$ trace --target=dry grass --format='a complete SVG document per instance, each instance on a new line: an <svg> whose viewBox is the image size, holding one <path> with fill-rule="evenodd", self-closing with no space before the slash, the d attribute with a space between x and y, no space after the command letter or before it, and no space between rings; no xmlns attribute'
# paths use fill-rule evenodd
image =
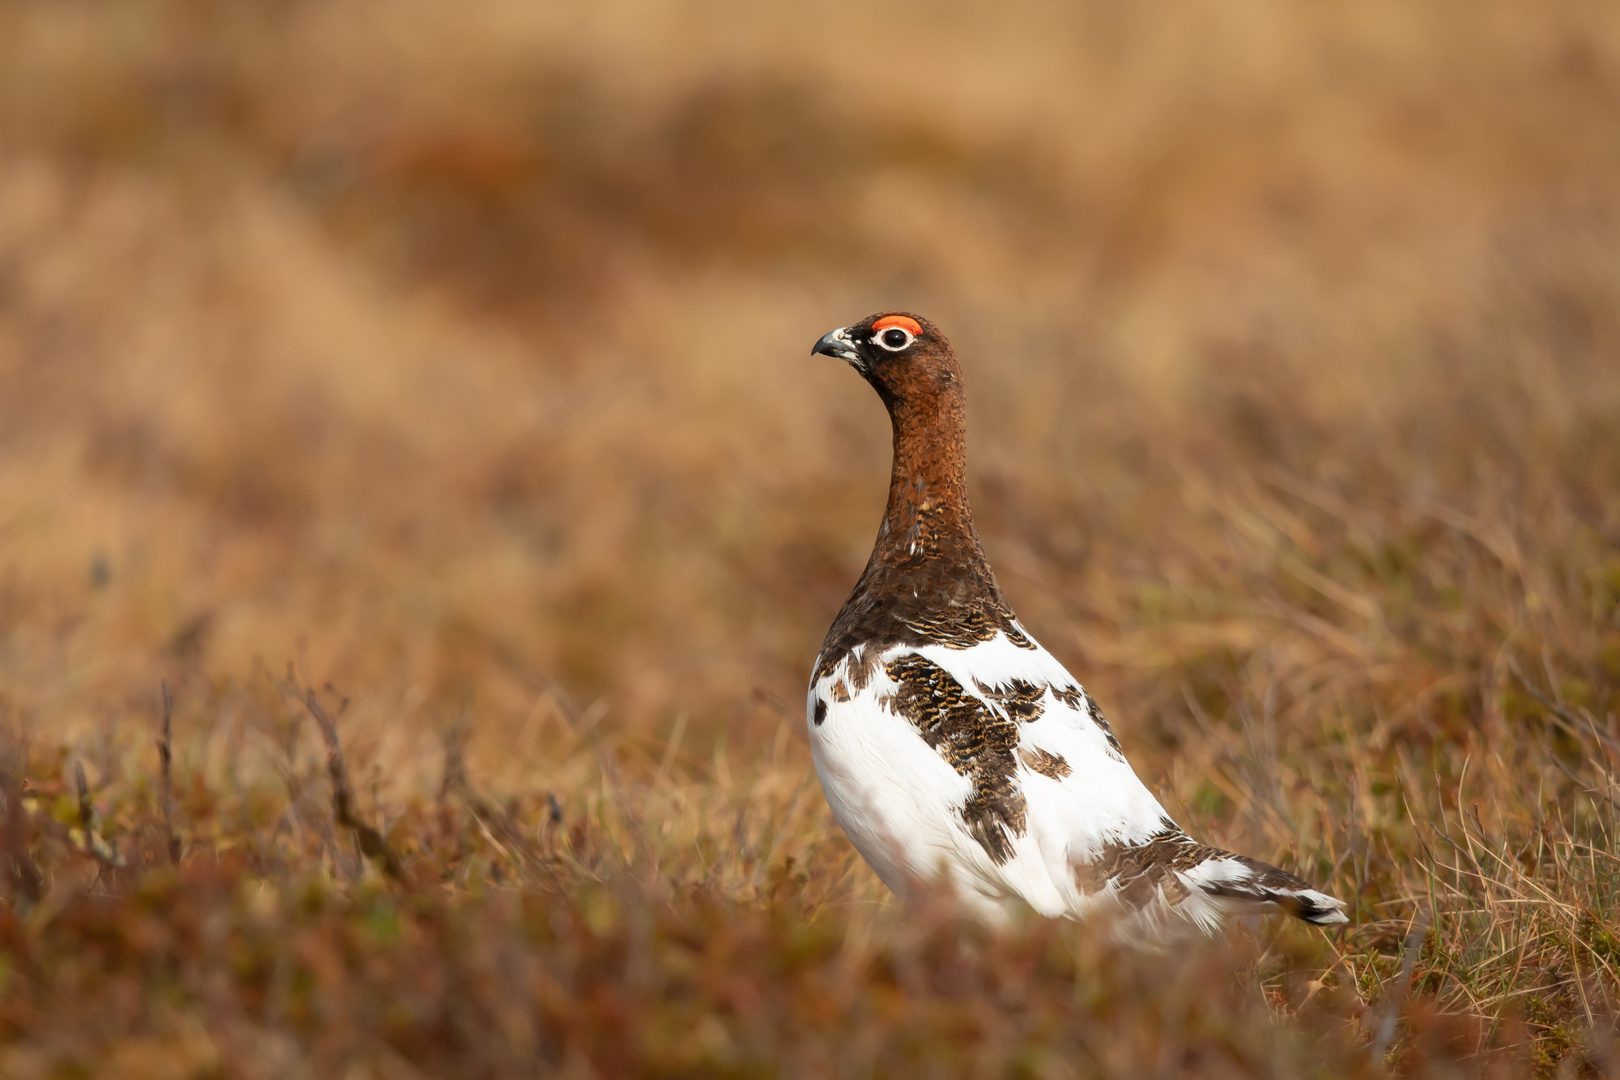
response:
<svg viewBox="0 0 1620 1080"><path fill-rule="evenodd" d="M985 7L829 4L797 13L732 3L579 5L135 0L114 6L20 1L0 9L0 703L5 715L0 1072L9 1077L1032 1074L1038 1076L1616 1075L1620 784L1620 25L1602 2L1308 5L1272 0ZM901 911L831 824L808 763L799 702L811 655L865 557L887 479L887 425L850 372L803 355L820 332L886 306L924 311L952 332L971 382L973 489L985 545L1016 610L1102 701L1141 774L1189 830L1292 868L1353 904L1353 926L1330 935L1270 922L1180 956L1121 954L1096 929L1031 921L1000 937L954 923L944 899Z"/></svg>

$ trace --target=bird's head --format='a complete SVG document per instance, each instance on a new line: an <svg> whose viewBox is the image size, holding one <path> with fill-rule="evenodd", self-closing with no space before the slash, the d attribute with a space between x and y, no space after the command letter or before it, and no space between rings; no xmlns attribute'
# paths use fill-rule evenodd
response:
<svg viewBox="0 0 1620 1080"><path fill-rule="evenodd" d="M899 403L920 404L960 394L961 375L953 350L939 330L930 321L904 312L885 312L871 316L853 325L832 330L817 341L811 353L843 358L873 386L891 410Z"/></svg>

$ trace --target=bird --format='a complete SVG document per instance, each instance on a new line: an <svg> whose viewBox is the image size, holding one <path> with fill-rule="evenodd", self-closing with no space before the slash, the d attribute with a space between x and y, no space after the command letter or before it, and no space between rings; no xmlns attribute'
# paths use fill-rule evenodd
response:
<svg viewBox="0 0 1620 1080"><path fill-rule="evenodd" d="M858 852L892 891L903 896L916 884L947 886L968 915L1004 926L1023 906L1049 917L1085 919L1106 911L1124 936L1146 942L1217 933L1230 917L1283 912L1320 927L1348 922L1342 902L1276 866L1197 842L1176 824L1128 763L1120 740L1091 695L1021 624L1003 598L976 534L967 494L964 385L956 354L936 325L917 314L888 310L823 335L811 352L844 360L872 386L887 409L893 430L893 460L886 509L871 556L816 656L807 696L807 725L814 766L832 813Z"/></svg>

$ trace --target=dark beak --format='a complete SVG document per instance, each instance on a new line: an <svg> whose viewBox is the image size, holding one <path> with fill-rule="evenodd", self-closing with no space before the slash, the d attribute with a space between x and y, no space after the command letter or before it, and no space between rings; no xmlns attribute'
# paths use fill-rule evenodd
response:
<svg viewBox="0 0 1620 1080"><path fill-rule="evenodd" d="M812 350L812 355L827 355L842 359L858 367L860 366L859 354L854 346L850 333L850 327L842 327L828 333L819 339Z"/></svg>

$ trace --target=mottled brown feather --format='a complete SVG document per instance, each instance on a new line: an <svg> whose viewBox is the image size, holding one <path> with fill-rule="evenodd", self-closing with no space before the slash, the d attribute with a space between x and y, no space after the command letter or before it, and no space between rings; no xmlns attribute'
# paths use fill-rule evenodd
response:
<svg viewBox="0 0 1620 1080"><path fill-rule="evenodd" d="M915 726L927 744L938 752L953 769L970 780L972 787L961 813L971 835L982 845L991 859L1000 865L1012 856L1011 840L1025 835L1027 803L1014 778L1015 754L1019 741L1018 722L995 713L938 665L919 655L907 654L886 663L885 672L899 687L888 705Z"/></svg>

